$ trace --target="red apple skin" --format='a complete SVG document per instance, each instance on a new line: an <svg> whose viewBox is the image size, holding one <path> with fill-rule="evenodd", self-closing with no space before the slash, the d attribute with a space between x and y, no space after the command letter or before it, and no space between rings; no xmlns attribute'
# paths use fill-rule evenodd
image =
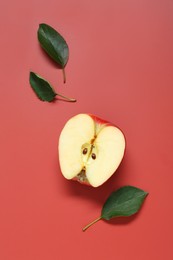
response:
<svg viewBox="0 0 173 260"><path fill-rule="evenodd" d="M92 114L88 114L94 121L95 122L98 124L102 125L103 124L109 126L113 126L119 129L120 129L121 132L123 133L125 141L125 146L126 148L126 141L125 136L121 129L120 128L109 122L96 116ZM91 186L89 182L82 181L84 182L79 181L77 177L75 177L71 180L77 181L82 184L87 186ZM125 154L126 149L125 148L124 154ZM120 163L121 165L121 163L123 159L123 157ZM113 174L112 175L113 177Z"/></svg>
<svg viewBox="0 0 173 260"><path fill-rule="evenodd" d="M113 126L119 129L123 134L125 141L125 148L126 148L126 139L125 135L121 129L121 128L110 122L100 118L92 114L88 114L94 121L95 122L99 124L106 124L108 126ZM125 154L126 149L125 149L124 154Z"/></svg>
<svg viewBox="0 0 173 260"><path fill-rule="evenodd" d="M94 121L95 122L98 124L102 124L101 125L103 124L106 125L104 124L109 125L113 125L111 123L94 115L92 114L88 114Z"/></svg>

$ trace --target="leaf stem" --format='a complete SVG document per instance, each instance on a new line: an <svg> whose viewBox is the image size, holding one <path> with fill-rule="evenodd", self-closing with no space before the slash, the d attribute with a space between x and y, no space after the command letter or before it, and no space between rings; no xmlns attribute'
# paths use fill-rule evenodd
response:
<svg viewBox="0 0 173 260"><path fill-rule="evenodd" d="M57 94L57 95L70 102L76 102L78 100L64 96L58 93Z"/></svg>
<svg viewBox="0 0 173 260"><path fill-rule="evenodd" d="M99 217L84 227L82 230L85 231L91 226L103 218L101 216Z"/></svg>
<svg viewBox="0 0 173 260"><path fill-rule="evenodd" d="M65 68L62 69L63 75L63 82L66 83L66 77Z"/></svg>

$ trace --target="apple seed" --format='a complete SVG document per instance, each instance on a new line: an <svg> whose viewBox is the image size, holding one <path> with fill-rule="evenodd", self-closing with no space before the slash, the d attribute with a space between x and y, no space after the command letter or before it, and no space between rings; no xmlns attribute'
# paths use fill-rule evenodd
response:
<svg viewBox="0 0 173 260"><path fill-rule="evenodd" d="M84 147L83 152L84 155L87 154L88 150L89 149L85 148Z"/></svg>
<svg viewBox="0 0 173 260"><path fill-rule="evenodd" d="M95 160L96 158L96 154L92 153L92 159Z"/></svg>

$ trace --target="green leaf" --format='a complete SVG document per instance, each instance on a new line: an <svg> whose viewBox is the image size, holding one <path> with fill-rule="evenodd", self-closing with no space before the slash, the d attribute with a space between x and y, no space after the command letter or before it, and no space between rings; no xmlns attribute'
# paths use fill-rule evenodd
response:
<svg viewBox="0 0 173 260"><path fill-rule="evenodd" d="M38 34L38 39L42 47L46 52L63 70L64 81L65 83L65 71L64 69L68 61L69 55L69 49L67 44L63 37L58 33L55 29L48 25L43 23L39 25Z"/></svg>
<svg viewBox="0 0 173 260"><path fill-rule="evenodd" d="M84 227L83 230L84 231L97 222L102 219L109 220L114 217L126 216L130 216L138 212L141 207L144 200L148 193L138 188L131 186L125 186L113 192L108 198L104 204L101 212L101 216L96 219Z"/></svg>
<svg viewBox="0 0 173 260"><path fill-rule="evenodd" d="M69 102L76 102L76 99L70 98L63 95L59 93L56 93L48 81L47 81L37 74L33 72L30 72L30 79L29 77L30 84L32 88L36 94L39 99L43 101L47 101L50 102L54 100L55 100L56 95L60 96L60 97Z"/></svg>
<svg viewBox="0 0 173 260"><path fill-rule="evenodd" d="M138 212L144 200L148 193L138 188L131 186L125 186L112 193L106 201L102 209L101 216L103 219L108 220L114 217L126 216L130 216Z"/></svg>
<svg viewBox="0 0 173 260"><path fill-rule="evenodd" d="M30 84L32 88L40 100L45 101L46 101L50 102L54 100L56 95L57 95L49 83L38 75L33 72L30 72Z"/></svg>

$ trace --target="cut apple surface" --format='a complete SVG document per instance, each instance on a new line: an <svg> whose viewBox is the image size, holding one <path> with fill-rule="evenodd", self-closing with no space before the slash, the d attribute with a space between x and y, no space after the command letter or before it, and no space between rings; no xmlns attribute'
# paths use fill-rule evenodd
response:
<svg viewBox="0 0 173 260"><path fill-rule="evenodd" d="M125 139L123 134L120 129L116 127L110 123L97 117L93 115L87 114L78 114L70 119L66 124L63 129L60 135L59 142L59 156L60 166L63 176L68 179L73 179L78 181L81 183L90 185L94 187L97 187L101 185L111 177L118 167L123 157L125 149Z"/></svg>

